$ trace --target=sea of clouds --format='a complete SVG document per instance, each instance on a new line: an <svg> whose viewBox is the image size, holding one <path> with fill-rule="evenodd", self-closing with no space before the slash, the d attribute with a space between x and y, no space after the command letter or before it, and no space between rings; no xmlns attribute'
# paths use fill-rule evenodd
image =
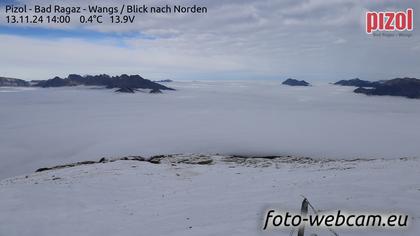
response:
<svg viewBox="0 0 420 236"><path fill-rule="evenodd" d="M352 87L343 87L326 84L316 84L312 87L294 87L282 86L279 81L202 81L198 82L176 82L167 84L178 91L167 91L163 94L151 94L140 92L133 94L118 94L110 90L84 87L60 88L0 89L0 178L31 172L40 167L55 165L83 160L95 160L105 156L144 155L179 153L211 153L253 155L292 155L322 158L397 158L409 156L420 157L420 126L417 121L420 116L420 101L394 97L372 97L352 93Z"/></svg>

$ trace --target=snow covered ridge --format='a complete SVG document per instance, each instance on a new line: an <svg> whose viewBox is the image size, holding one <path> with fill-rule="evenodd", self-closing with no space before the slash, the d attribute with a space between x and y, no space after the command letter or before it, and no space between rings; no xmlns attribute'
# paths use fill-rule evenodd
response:
<svg viewBox="0 0 420 236"><path fill-rule="evenodd" d="M203 154L175 154L173 155L158 155L147 158L139 156L129 156L117 158L109 158L103 157L97 161L83 161L50 167L43 167L36 170L35 172L40 172L68 168L85 165L89 165L103 163L121 161L137 161L148 162L154 164L168 164L173 165L180 164L203 165L208 165L218 163L236 164L249 167L269 167L274 166L279 169L280 164L293 164L301 166L313 164L322 164L322 166L328 163L335 163L339 162L344 163L351 163L365 161L371 161L375 159L347 159L343 160L325 159L315 159L308 157L280 156L255 156L257 157L250 156L230 155L228 156L216 154L215 155ZM408 158L399 158L403 160Z"/></svg>
<svg viewBox="0 0 420 236"><path fill-rule="evenodd" d="M409 215L411 224L406 230L375 231L365 230L337 230L339 236L354 235L420 235L420 207L418 203L420 196L419 176L420 160L415 158L406 158L387 160L317 160L309 158L284 157L248 158L238 156L178 154L177 155L158 156L147 161L143 158L135 157L119 158L119 160L103 159L100 163L76 165L72 167L43 171L6 179L0 181L0 235L31 235L35 236L68 235L210 235L290 235L290 230L263 231L262 226L267 209L277 209L295 211L299 210L303 195L309 198L311 202L321 212L336 210L382 212L399 212ZM327 231L311 232L308 228L304 234L330 235Z"/></svg>

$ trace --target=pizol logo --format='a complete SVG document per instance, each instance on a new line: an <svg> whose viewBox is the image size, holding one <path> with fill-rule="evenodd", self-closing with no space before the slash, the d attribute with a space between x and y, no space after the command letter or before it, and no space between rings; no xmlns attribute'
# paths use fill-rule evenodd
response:
<svg viewBox="0 0 420 236"><path fill-rule="evenodd" d="M375 31L388 31L386 32L395 31L412 31L414 27L413 24L413 17L414 13L412 8L408 8L405 12L401 11L397 12L389 12L391 11L383 12L376 12L372 11L366 12L366 33L370 34Z"/></svg>

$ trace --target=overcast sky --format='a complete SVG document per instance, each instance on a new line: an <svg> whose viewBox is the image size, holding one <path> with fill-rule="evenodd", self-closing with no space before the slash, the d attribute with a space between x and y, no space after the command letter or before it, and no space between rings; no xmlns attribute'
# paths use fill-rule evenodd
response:
<svg viewBox="0 0 420 236"><path fill-rule="evenodd" d="M400 1L298 0L244 0L160 1L105 0L97 1L75 0L71 1L27 0L16 1L10 0L1 0L3 5L0 14L0 76L16 77L26 79L47 79L56 75L65 76L70 73L87 74L107 73L113 75L124 73L131 74L139 74L146 78L155 79L186 79L190 80L209 79L282 79L289 77L299 79L333 81L358 77L369 80L386 79L402 76L420 77L420 35L416 29L420 24L417 14L420 1ZM96 4L121 6L122 3L145 3L149 6L158 6L166 4L198 5L207 7L207 14L196 14L138 15L134 24L112 25L108 23L84 26L77 24L64 25L12 26L6 24L4 4L9 3L18 5L26 2L29 6L35 3L54 4L65 2L66 5L84 6L90 3ZM365 11L370 10L378 11L387 10L405 10L409 7L414 9L414 30L411 37L395 38L373 37L365 33Z"/></svg>

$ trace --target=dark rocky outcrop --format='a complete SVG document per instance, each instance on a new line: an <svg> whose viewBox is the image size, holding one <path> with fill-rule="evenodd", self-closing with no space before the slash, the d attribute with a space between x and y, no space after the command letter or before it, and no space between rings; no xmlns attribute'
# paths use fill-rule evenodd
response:
<svg viewBox="0 0 420 236"><path fill-rule="evenodd" d="M376 84L373 88L363 88L361 87L354 90L355 93L360 93L368 95L379 95L400 96L410 98L420 98L420 80L415 78L397 78L395 79L388 80L381 83Z"/></svg>
<svg viewBox="0 0 420 236"><path fill-rule="evenodd" d="M110 159L103 157L98 161L84 161L73 163L61 165L50 167L45 167L37 169L35 172L42 172L52 170L62 169L67 168L80 166L85 165L89 165L103 163L119 161L147 161L146 159L140 156L128 156L126 157Z"/></svg>
<svg viewBox="0 0 420 236"><path fill-rule="evenodd" d="M148 93L155 94L159 94L163 92L159 89L153 89Z"/></svg>
<svg viewBox="0 0 420 236"><path fill-rule="evenodd" d="M336 85L347 86L364 87L374 87L380 84L380 82L374 82L370 81L362 80L358 78L354 78L356 79L345 80L341 80L333 84Z"/></svg>
<svg viewBox="0 0 420 236"><path fill-rule="evenodd" d="M287 79L283 82L282 83L283 85L296 86L309 86L311 85L307 82L303 80L299 80L301 81L294 79L289 78Z"/></svg>
<svg viewBox="0 0 420 236"><path fill-rule="evenodd" d="M37 169L35 172L41 172L51 170L61 169L66 168L78 166L85 165L89 165L98 163L99 162L91 161L81 161L83 162L79 162L68 164L62 165L51 167L45 167Z"/></svg>
<svg viewBox="0 0 420 236"><path fill-rule="evenodd" d="M35 86L42 87L54 87L73 86L77 85L96 86L104 86L107 88L127 88L135 90L136 89L148 89L171 90L175 90L165 86L151 81L143 78L138 75L128 75L124 74L120 76L110 76L105 74L90 76L92 75L82 76L75 74L71 74L66 78L56 77L52 79L43 81L39 81Z"/></svg>
<svg viewBox="0 0 420 236"><path fill-rule="evenodd" d="M162 159L163 159L167 156L163 155L158 155L156 156L152 156L151 159L150 157L148 161L153 164L160 164Z"/></svg>
<svg viewBox="0 0 420 236"><path fill-rule="evenodd" d="M12 78L2 77L0 77L0 87L26 87L30 86L30 83L24 80Z"/></svg>
<svg viewBox="0 0 420 236"><path fill-rule="evenodd" d="M79 84L75 81L67 79L63 79L59 77L54 77L54 78L49 80L37 82L39 83L34 85L46 88L49 87L58 87L71 86L75 86Z"/></svg>
<svg viewBox="0 0 420 236"><path fill-rule="evenodd" d="M114 92L123 93L135 93L135 89L129 88L120 88L118 89Z"/></svg>

